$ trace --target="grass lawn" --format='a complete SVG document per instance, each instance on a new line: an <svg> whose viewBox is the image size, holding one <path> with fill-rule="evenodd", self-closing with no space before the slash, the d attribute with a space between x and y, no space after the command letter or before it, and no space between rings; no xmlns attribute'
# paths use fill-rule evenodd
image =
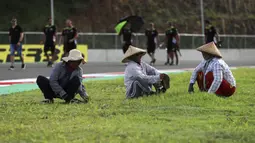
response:
<svg viewBox="0 0 255 143"><path fill-rule="evenodd" d="M255 73L255 69L239 69L233 71L238 86L236 94L229 98L221 98L212 94L200 93L197 88L195 94L188 94L187 90L191 73L175 74L171 75L171 89L166 93L159 96L153 96L141 98L133 100L125 100L125 90L122 79L102 81L91 81L86 83L87 90L92 99L90 103L86 104L62 104L63 101L56 99L54 104L46 105L39 103L43 98L39 90L13 94L6 96L0 96L0 142L61 142L101 142L105 143L110 142L178 142L206 142L210 143L217 142L255 142Z"/></svg>

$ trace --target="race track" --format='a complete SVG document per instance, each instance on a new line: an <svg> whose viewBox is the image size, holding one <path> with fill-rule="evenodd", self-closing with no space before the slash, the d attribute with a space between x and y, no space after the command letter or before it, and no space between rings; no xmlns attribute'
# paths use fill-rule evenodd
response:
<svg viewBox="0 0 255 143"><path fill-rule="evenodd" d="M48 68L45 63L27 64L27 69L25 70L21 70L20 65L18 62L15 66L15 70L13 71L9 71L8 69L10 65L11 64L0 64L0 80L18 79L29 78L34 78L38 76L39 75L49 76L52 69L53 68ZM82 66L84 71L84 74L93 73L97 73L116 72L123 72L125 68L125 65L121 63L86 63L88 64ZM158 69L178 69L191 68L195 68L199 61L181 61L179 66L165 66L164 63L156 63L155 67ZM228 61L227 62L231 67L246 66L255 66L255 62L253 61L242 61L238 62Z"/></svg>

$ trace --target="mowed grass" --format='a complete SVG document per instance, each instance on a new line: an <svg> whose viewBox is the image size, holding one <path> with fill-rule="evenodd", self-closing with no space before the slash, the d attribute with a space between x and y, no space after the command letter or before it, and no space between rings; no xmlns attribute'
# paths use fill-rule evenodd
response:
<svg viewBox="0 0 255 143"><path fill-rule="evenodd" d="M255 142L255 69L239 69L233 71L236 78L238 87L236 94L229 98L221 98L212 94L200 93L197 88L195 94L188 94L187 90L191 73L171 74L171 89L166 93L159 96L153 96L141 98L133 100L125 100L125 90L122 79L102 81L91 81L85 84L92 100L87 104L62 104L62 100L54 100L57 102L51 105L39 104L43 97L39 90L28 92L18 93L5 96L0 96L0 142L62 142L130 142L206 142L210 143L219 142Z"/></svg>

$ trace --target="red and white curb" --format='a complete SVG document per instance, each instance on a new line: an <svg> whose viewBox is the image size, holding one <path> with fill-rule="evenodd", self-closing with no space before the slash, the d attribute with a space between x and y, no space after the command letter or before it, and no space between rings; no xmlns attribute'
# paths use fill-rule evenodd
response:
<svg viewBox="0 0 255 143"><path fill-rule="evenodd" d="M0 81L0 87L4 87L16 84L32 84L36 82L36 78L28 78L26 79L18 79L8 80L4 80ZM108 73L102 73L88 74L84 74L83 77L85 79L102 78L113 77L124 76L124 72L112 72ZM193 70L193 68L191 69L179 69L163 70L159 70L160 72L165 73L171 73L182 72L189 71Z"/></svg>
<svg viewBox="0 0 255 143"><path fill-rule="evenodd" d="M8 80L4 80L0 81L0 87L4 87L16 84L32 84L36 82L36 78L28 78L26 79L18 79ZM83 77L85 79L102 78L113 77L124 76L124 72L112 72L108 73L102 73L88 74L84 74ZM160 72L165 73L177 73L189 71L193 71L195 69L193 68L185 68L183 69L175 69L163 70L159 70ZM236 69L240 67L238 67L231 67L231 69ZM247 67L250 68L255 68L255 66L249 66L251 67Z"/></svg>

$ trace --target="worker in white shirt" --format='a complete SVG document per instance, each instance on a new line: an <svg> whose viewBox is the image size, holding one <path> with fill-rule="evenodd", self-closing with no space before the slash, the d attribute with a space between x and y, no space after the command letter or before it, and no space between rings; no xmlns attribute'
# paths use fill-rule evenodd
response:
<svg viewBox="0 0 255 143"><path fill-rule="evenodd" d="M131 46L130 45L127 51L126 51L123 59L122 62L127 64L125 71L124 82L126 89L126 97L129 98L134 98L139 97L145 95L149 95L156 94L161 92L165 92L170 86L170 79L168 75L160 73L158 70L146 63L140 60L146 53L146 51L142 49ZM155 87L156 91L152 91L152 85Z"/></svg>
<svg viewBox="0 0 255 143"><path fill-rule="evenodd" d="M214 93L219 96L229 97L229 96L233 95L236 89L236 82L231 71L229 67L224 61L220 52L214 43L215 42L211 42L209 43L204 45L196 49L202 53L204 59L195 69L191 77L190 82L189 88L188 90L190 93L195 91L194 90L193 86L196 81L197 81L200 91L205 91L209 93Z"/></svg>

